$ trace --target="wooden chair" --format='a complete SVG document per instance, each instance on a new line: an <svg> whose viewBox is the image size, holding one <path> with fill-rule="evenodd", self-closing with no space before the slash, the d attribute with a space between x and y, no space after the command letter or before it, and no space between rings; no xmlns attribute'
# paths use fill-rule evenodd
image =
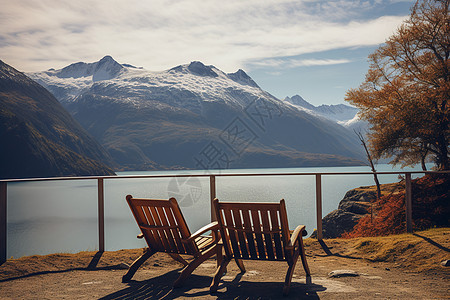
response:
<svg viewBox="0 0 450 300"><path fill-rule="evenodd" d="M222 261L216 272L210 288L210 292L217 292L219 281L227 266L231 259L235 259L242 272L246 272L242 260L286 261L289 265L287 272L283 292L284 296L288 294L294 269L297 261L300 255L306 275L306 282L311 284L311 277L309 268L306 259L302 237L307 235L304 225L298 226L291 235L289 230L285 203L284 199L277 203L245 203L219 202L218 199L214 199L213 204L219 226L225 252L225 256Z"/></svg>
<svg viewBox="0 0 450 300"><path fill-rule="evenodd" d="M180 262L185 266L178 278L174 283L174 287L178 287L182 285L183 281L204 261L216 254L218 255L218 266L221 261L222 255L222 247L218 243L218 223L214 222L203 227L193 234L191 234L175 198L170 198L169 200L139 199L133 198L130 194L126 198L128 204L142 233L138 237L146 240L148 246L143 255L133 262L128 271L122 278L122 282L128 282L143 263L156 252L164 252L170 255L174 259ZM179 254L187 254L195 257L189 264ZM212 237L206 237L201 235L208 231L212 231Z"/></svg>

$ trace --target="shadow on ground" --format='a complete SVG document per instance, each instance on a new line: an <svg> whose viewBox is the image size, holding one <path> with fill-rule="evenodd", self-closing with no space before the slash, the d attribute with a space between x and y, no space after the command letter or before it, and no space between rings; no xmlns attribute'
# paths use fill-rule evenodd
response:
<svg viewBox="0 0 450 300"><path fill-rule="evenodd" d="M175 299L180 297L196 299L196 298L209 295L209 288L212 278L208 276L191 275L186 281L183 287L175 289L171 286L179 275L178 270L174 270L163 275L143 281L131 281L125 289L113 293L102 298L103 300L118 299ZM296 282L292 283L289 295L286 297L282 297L283 282L261 282L241 281L243 275L238 273L232 281L221 281L218 291L212 295L218 299L275 299L279 298L288 299L319 299L317 292L326 290L325 286L314 284L308 285Z"/></svg>
<svg viewBox="0 0 450 300"><path fill-rule="evenodd" d="M419 237L423 239L432 245L437 247L438 248L447 252L450 252L450 249L442 245L427 237L420 235L416 233L413 233L414 236Z"/></svg>
<svg viewBox="0 0 450 300"><path fill-rule="evenodd" d="M116 265L101 267L97 267L98 264L104 252L100 251L98 251L93 257L88 266L85 269L84 267L70 268L58 270L44 271L34 272L27 274L22 275L3 279L0 280L0 282L4 282L36 276L50 274L64 273L68 272L77 271L89 271L104 270L108 270L123 269L123 268L120 264Z"/></svg>

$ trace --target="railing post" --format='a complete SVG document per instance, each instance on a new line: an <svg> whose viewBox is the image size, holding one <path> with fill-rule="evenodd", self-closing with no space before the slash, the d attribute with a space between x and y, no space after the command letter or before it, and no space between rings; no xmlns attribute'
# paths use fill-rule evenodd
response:
<svg viewBox="0 0 450 300"><path fill-rule="evenodd" d="M99 243L99 251L104 253L105 249L105 244L104 223L104 185L103 178L98 178L98 221Z"/></svg>
<svg viewBox="0 0 450 300"><path fill-rule="evenodd" d="M321 174L317 174L315 175L316 179L316 210L317 230L317 236L318 240L322 240L323 239L322 226L322 191Z"/></svg>
<svg viewBox="0 0 450 300"><path fill-rule="evenodd" d="M215 212L213 206L213 201L216 197L216 190L215 177L214 175L210 175L210 198L211 216L211 221L216 221L216 217Z"/></svg>
<svg viewBox="0 0 450 300"><path fill-rule="evenodd" d="M7 257L7 182L0 182L0 265L7 261Z"/></svg>
<svg viewBox="0 0 450 300"><path fill-rule="evenodd" d="M408 233L412 233L413 232L412 225L412 199L411 178L411 173L405 173L405 197L406 217L406 229Z"/></svg>

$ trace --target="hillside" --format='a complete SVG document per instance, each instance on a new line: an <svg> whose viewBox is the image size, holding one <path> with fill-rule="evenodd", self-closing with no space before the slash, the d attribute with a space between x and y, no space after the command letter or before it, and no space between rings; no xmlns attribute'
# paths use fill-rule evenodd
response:
<svg viewBox="0 0 450 300"><path fill-rule="evenodd" d="M124 64L119 64L109 55L97 62L91 63L77 63L58 70L51 69L47 71L29 74L34 79L49 89L68 110L108 151L122 169L147 169L167 167L174 168L178 167L204 169L227 168L284 167L361 165L364 158L360 146L353 133L331 121L319 118L282 101L265 92L242 70L227 74L214 67L198 62L178 66L166 71L154 72Z"/></svg>
<svg viewBox="0 0 450 300"><path fill-rule="evenodd" d="M114 173L110 167L113 163L110 157L105 151L70 115L54 97L44 88L13 68L0 61L0 139L2 143L0 150L0 178L14 178L37 177L94 175L113 175Z"/></svg>

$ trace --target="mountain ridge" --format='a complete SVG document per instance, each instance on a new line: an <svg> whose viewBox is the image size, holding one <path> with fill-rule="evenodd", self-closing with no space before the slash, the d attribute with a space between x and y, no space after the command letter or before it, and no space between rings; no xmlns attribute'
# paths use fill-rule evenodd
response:
<svg viewBox="0 0 450 300"><path fill-rule="evenodd" d="M242 70L227 74L213 66L194 61L165 71L156 72L128 67L121 63L122 69L114 78L96 81L91 76L60 78L47 72L37 72L29 74L32 78L48 88L69 111L109 152L124 169L144 167L151 160L162 166L180 166L190 168L199 168L197 157L207 145L212 143L234 158L232 167L262 167L279 163L281 167L309 165L308 159L322 165L320 157L330 165L350 165L361 164L362 155L357 150L357 142L346 129L330 121L320 119L274 97L262 89ZM240 126L248 134L227 141L227 131ZM238 151L228 144L240 142Z"/></svg>
<svg viewBox="0 0 450 300"><path fill-rule="evenodd" d="M104 150L72 117L53 96L50 92L20 72L0 60L0 135L2 142L2 146L0 150L0 160L2 167L0 173L0 178L45 177L83 175L114 175L113 171L106 165L113 164L111 157Z"/></svg>

